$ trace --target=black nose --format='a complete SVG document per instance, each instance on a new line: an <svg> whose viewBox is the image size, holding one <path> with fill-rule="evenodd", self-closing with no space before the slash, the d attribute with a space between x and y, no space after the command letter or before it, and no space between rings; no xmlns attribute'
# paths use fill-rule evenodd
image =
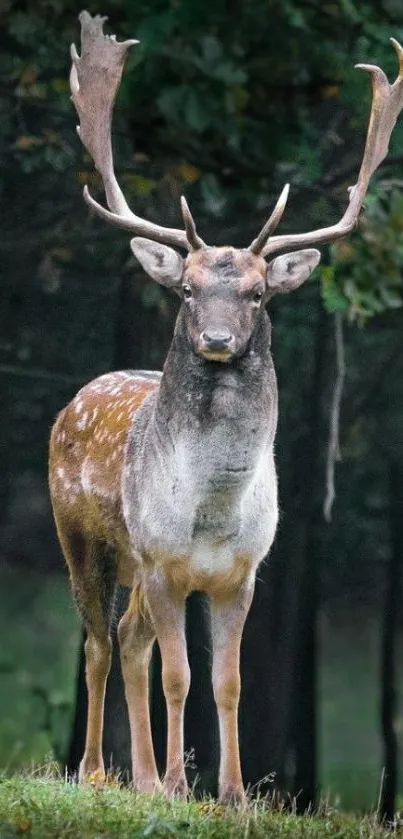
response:
<svg viewBox="0 0 403 839"><path fill-rule="evenodd" d="M230 332L226 330L219 330L209 329L202 333L201 337L205 347L211 351L221 351L227 349L232 340L232 336Z"/></svg>

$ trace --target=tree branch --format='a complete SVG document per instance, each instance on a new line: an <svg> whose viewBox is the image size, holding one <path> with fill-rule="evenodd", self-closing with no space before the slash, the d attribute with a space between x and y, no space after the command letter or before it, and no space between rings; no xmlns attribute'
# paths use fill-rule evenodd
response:
<svg viewBox="0 0 403 839"><path fill-rule="evenodd" d="M327 522L331 522L331 516L332 508L335 497L335 485L334 481L335 471L335 462L341 459L340 450L340 409L343 391L345 376L345 360L343 330L342 315L339 311L334 314L334 327L336 354L336 377L334 385L332 403L330 417L329 438L327 454L326 471L326 493L323 508L324 517Z"/></svg>

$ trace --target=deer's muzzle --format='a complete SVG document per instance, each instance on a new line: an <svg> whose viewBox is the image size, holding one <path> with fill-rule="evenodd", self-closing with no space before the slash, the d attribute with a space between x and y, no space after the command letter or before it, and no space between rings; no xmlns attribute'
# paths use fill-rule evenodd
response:
<svg viewBox="0 0 403 839"><path fill-rule="evenodd" d="M228 361L232 358L235 351L235 338L227 329L207 329L201 333L199 341L199 351L207 360Z"/></svg>

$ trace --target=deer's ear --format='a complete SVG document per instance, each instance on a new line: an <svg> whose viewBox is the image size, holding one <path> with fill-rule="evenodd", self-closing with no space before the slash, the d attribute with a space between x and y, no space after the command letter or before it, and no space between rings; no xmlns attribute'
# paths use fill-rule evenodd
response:
<svg viewBox="0 0 403 839"><path fill-rule="evenodd" d="M297 288L309 277L311 273L320 261L321 255L319 251L315 249L308 249L289 253L280 256L271 261L268 265L266 279L267 289L270 295L278 293L287 293Z"/></svg>
<svg viewBox="0 0 403 839"><path fill-rule="evenodd" d="M136 237L131 240L130 245L133 253L149 276L160 284L172 288L179 286L182 278L184 263L184 259L175 251L171 248L167 246L142 237Z"/></svg>

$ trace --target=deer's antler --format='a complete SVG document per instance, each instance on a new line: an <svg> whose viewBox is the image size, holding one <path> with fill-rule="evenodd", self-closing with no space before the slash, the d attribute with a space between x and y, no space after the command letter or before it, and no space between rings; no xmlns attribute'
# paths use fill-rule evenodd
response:
<svg viewBox="0 0 403 839"><path fill-rule="evenodd" d="M347 235L355 226L366 194L371 176L383 160L388 152L389 140L398 116L403 107L403 48L395 39L390 38L397 53L399 64L399 72L394 84L390 85L384 71L375 65L359 64L355 67L371 73L373 97L364 155L357 182L349 191L349 204L342 218L337 224L306 233L269 237L274 227L270 223L275 215L277 224L280 219L282 212L277 217L276 212L284 194L284 190L271 217L257 238L249 247L255 253L260 253L264 256L270 256L279 251L288 251L309 246L333 242Z"/></svg>
<svg viewBox="0 0 403 839"><path fill-rule="evenodd" d="M82 54L78 55L75 46L71 47L72 67L70 77L72 97L80 119L79 136L92 157L102 177L109 209L99 204L90 194L88 188L84 187L84 197L90 208L107 222L141 236L189 250L200 249L206 245L197 233L195 223L186 202L182 198L182 213L185 230L163 227L143 219L131 211L117 182L114 171L111 138L111 126L113 107L128 48L138 41L130 40L119 43L114 36L103 35L103 24L107 18L98 15L93 17L86 11L80 13ZM371 176L386 156L390 137L398 116L403 107L403 47L394 39L390 39L398 55L399 72L394 84L390 85L384 71L375 65L359 64L355 66L370 73L372 77L373 99L363 160L357 182L349 191L349 204L342 218L337 224L306 233L277 236L271 236L280 221L286 205L289 186L285 186L269 219L248 248L254 253L269 257L276 253L337 241L351 232L357 222Z"/></svg>
<svg viewBox="0 0 403 839"><path fill-rule="evenodd" d="M163 227L141 218L131 211L118 184L114 171L111 137L111 127L113 107L122 74L127 52L130 46L139 42L135 40L117 42L115 36L108 36L103 33L103 23L108 19L99 15L93 17L84 10L79 16L81 27L81 57L77 53L74 43L71 48L72 66L70 76L70 83L73 101L80 119L80 124L77 129L81 140L93 159L102 177L109 210L101 205L90 195L88 187L84 187L84 198L91 209L109 223L138 235L160 242L191 250L205 246L203 240L197 235L194 221L187 206L184 213L185 230Z"/></svg>
<svg viewBox="0 0 403 839"><path fill-rule="evenodd" d="M280 222L286 206L289 190L289 184L286 183L271 215L257 237L253 241L249 247L249 250L256 254L260 254L262 251L271 234L276 228Z"/></svg>

